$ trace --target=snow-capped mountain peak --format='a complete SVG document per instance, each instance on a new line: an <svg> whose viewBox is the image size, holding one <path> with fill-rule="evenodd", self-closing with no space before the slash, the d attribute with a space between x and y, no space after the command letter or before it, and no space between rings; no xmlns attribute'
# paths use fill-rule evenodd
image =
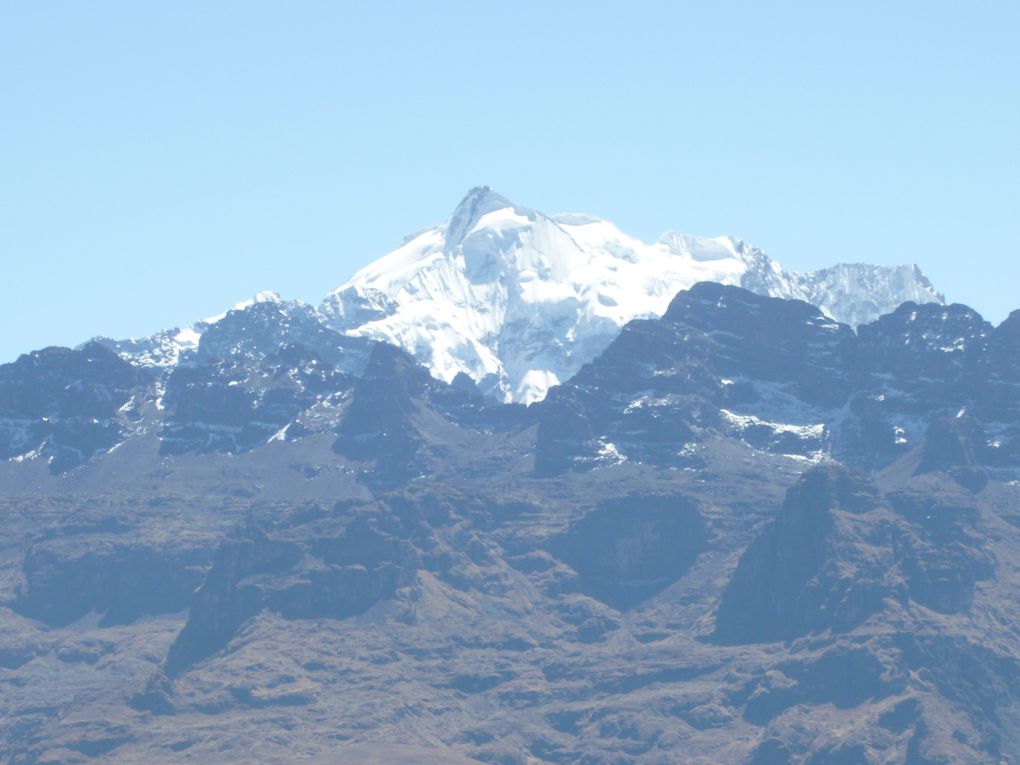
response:
<svg viewBox="0 0 1020 765"><path fill-rule="evenodd" d="M704 280L739 285L766 295L810 300L835 318L855 324L878 317L907 300L942 301L919 272L870 267L843 266L809 275L789 274L757 248L731 236L708 238L668 231L651 245L625 234L609 221L587 214L566 213L550 216L517 204L487 187L472 188L443 224L422 231L379 260L364 268L327 297L320 308L332 325L342 331L390 342L406 349L447 382L463 371L499 398L529 403L543 398L548 387L573 375L611 341L623 324L634 318L660 316L676 293Z"/></svg>
<svg viewBox="0 0 1020 765"><path fill-rule="evenodd" d="M487 186L479 186L471 189L459 203L445 224L447 245L454 246L460 243L478 224L483 217L491 213L504 210L510 210L526 218L532 211L519 207Z"/></svg>
<svg viewBox="0 0 1020 765"><path fill-rule="evenodd" d="M548 388L573 376L583 365L596 357L631 319L660 317L678 292L705 281L741 286L763 295L806 300L836 319L856 326L888 313L904 302L945 302L915 266L883 267L844 263L810 274L788 273L759 249L733 236L703 237L669 231L650 244L629 235L604 218L582 213L547 215L509 200L485 185L471 189L444 222L406 238L395 250L366 266L325 298L317 312L305 305L283 301L276 293L262 292L226 311L186 327L165 330L147 338L101 342L137 365L171 368L196 350L204 333L232 311L246 311L265 302L279 304L283 316L300 315L342 333L395 344L412 354L437 377L449 382L462 372L474 379L483 391L499 400L529 403L543 399Z"/></svg>
<svg viewBox="0 0 1020 765"><path fill-rule="evenodd" d="M536 384L541 394L559 379L553 370L565 367L552 359L533 364L534 357L550 353L557 357L570 352L569 343L555 342L555 337L535 337L532 330L563 321L574 309L561 316L550 316L546 311L567 301L579 305L591 256L553 218L515 204L486 187L472 189L443 224L420 233L393 252L359 272L324 301L322 310L338 329L389 341L411 351L440 377L449 381L463 371L504 399L533 400L537 394L529 392ZM509 347L523 342L532 347L508 353Z"/></svg>

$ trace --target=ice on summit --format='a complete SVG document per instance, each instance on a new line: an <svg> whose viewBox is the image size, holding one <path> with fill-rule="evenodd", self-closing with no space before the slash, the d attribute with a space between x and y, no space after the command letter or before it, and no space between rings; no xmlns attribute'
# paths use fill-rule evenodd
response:
<svg viewBox="0 0 1020 765"><path fill-rule="evenodd" d="M703 280L731 284L776 297L803 299L818 305L833 318L855 325L869 321L907 301L942 302L942 298L914 266L891 268L845 264L811 274L788 273L758 249L730 236L709 238L669 232L650 244L628 236L607 220L584 214L547 215L514 203L485 186L472 189L443 224L423 231L359 272L325 299L320 309L335 329L396 344L414 355L438 377L449 382L462 371L504 400L528 403L543 399L549 387L569 378L605 348L628 320L662 315L677 292Z"/></svg>
<svg viewBox="0 0 1020 765"><path fill-rule="evenodd" d="M548 215L512 202L487 187L472 188L446 221L407 238L398 248L365 267L325 298L318 310L319 319L340 332L393 343L411 353L437 377L451 383L460 372L472 378L486 394L504 401L531 403L543 399L549 388L572 377L583 365L596 357L631 319L660 317L676 294L703 280L739 286L760 294L809 301L834 319L856 326L888 313L904 302L945 302L915 266L884 267L846 263L808 274L787 272L760 250L730 235L711 238L668 232L651 244L627 235L607 220L579 213ZM172 367L197 348L203 332L227 315L226 311L186 327L162 331L146 338L117 341L98 339L127 359L146 366ZM276 293L263 292L229 310L246 310L256 303L277 302L291 309L298 304L283 301Z"/></svg>

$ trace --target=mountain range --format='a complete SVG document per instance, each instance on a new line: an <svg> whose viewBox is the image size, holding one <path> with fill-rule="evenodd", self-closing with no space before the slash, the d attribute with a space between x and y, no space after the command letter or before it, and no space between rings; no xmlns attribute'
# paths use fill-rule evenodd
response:
<svg viewBox="0 0 1020 765"><path fill-rule="evenodd" d="M647 246L588 216L544 216L477 188L442 226L424 231L335 291L317 308L263 294L214 318L138 341L93 340L76 349L45 347L0 369L0 763L53 763L675 763L763 765L1020 763L1020 725L1020 310L995 327L966 305L946 304L915 268L841 266L807 275L790 274L743 242L672 235Z"/></svg>
<svg viewBox="0 0 1020 765"><path fill-rule="evenodd" d="M630 319L660 316L674 295L702 280L738 285L757 293L811 302L832 318L856 326L873 320L906 302L945 302L915 265L884 267L842 263L813 273L788 273L756 247L729 236L707 238L668 232L652 245L627 236L608 221L588 215L568 214L550 216L514 203L486 187L472 188L444 223L407 238L400 247L363 269L327 296L317 310L327 326L336 331L391 343L409 352L438 378L450 383L460 372L470 376L492 399L525 403L541 400L549 388L570 377L602 351ZM144 340L116 342L115 348L128 360L159 365L175 364L181 352L194 349L201 332L220 317L213 317L183 330L164 331ZM279 300L275 293L262 293L253 300Z"/></svg>

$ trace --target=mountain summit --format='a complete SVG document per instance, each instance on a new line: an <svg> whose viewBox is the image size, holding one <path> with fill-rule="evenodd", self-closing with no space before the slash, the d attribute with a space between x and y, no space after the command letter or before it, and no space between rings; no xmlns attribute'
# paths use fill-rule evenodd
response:
<svg viewBox="0 0 1020 765"><path fill-rule="evenodd" d="M805 275L785 271L759 249L731 236L708 238L668 232L652 245L628 236L607 220L584 214L548 215L514 203L486 186L471 189L445 222L416 234L391 253L364 268L326 297L320 308L328 323L338 331L393 343L407 350L440 378L449 382L461 372L471 376L486 393L501 400L528 403L543 399L548 388L572 376L611 342L623 324L633 319L661 316L676 292L703 280L735 285L769 296L801 299L819 306L829 317L857 326L891 311L904 302L944 302L916 266L883 267L848 263Z"/></svg>

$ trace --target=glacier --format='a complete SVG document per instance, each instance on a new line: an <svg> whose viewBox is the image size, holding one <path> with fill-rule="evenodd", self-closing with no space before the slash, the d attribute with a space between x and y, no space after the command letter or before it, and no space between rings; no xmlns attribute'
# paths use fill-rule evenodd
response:
<svg viewBox="0 0 1020 765"><path fill-rule="evenodd" d="M332 329L391 343L408 350L437 377L449 382L462 372L475 380L485 393L500 400L527 404L543 399L549 388L569 378L606 347L630 319L660 317L676 293L704 280L739 286L764 295L804 300L821 308L831 318L854 326L871 321L906 302L945 302L915 265L888 267L845 263L812 273L789 273L762 251L731 235L711 238L668 232L651 245L624 233L607 220L584 214L548 215L514 203L486 186L471 189L445 222L408 238L400 247L361 270L325 298L319 309Z"/></svg>

